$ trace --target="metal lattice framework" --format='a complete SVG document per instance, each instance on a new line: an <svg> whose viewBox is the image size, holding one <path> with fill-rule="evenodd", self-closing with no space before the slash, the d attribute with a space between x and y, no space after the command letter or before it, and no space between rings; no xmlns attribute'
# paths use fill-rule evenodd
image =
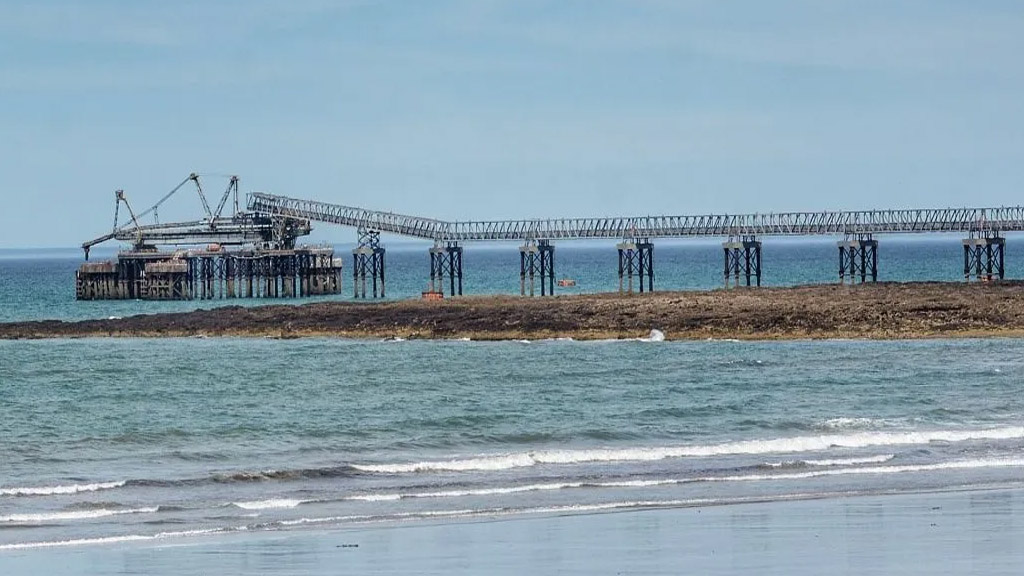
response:
<svg viewBox="0 0 1024 576"><path fill-rule="evenodd" d="M1024 206L989 208L965 208L800 212L759 214L542 219L451 222L254 192L249 197L249 211L257 214L329 223L429 240L457 242L486 241L525 241L541 239L639 238L844 235L900 233L942 233L990 234L1024 231Z"/></svg>

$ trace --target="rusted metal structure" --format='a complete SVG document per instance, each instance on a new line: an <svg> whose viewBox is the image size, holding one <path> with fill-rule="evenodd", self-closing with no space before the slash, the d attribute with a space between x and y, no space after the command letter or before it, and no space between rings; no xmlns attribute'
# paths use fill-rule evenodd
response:
<svg viewBox="0 0 1024 576"><path fill-rule="evenodd" d="M634 293L634 274L639 279L639 293L654 292L654 274L653 245L647 238L635 240L628 240L617 245L618 255L618 267L619 289L620 294L625 292Z"/></svg>
<svg viewBox="0 0 1024 576"><path fill-rule="evenodd" d="M232 176L216 207L211 209L198 175L192 173L145 212L136 214L123 190L115 191L114 227L111 232L82 244L87 260L92 247L108 240L131 242L131 248L118 253L116 262L85 262L76 273L76 297L80 300L128 299L155 300L184 300L226 298L291 298L340 293L342 262L334 257L333 247L296 247L296 239L311 232L310 221L302 219L242 212L239 208L238 178ZM206 216L200 220L160 224L158 220L158 208L189 183L193 183ZM119 219L122 203L129 214L130 222L120 225ZM224 208L233 197L234 212L229 216L223 215ZM188 249L160 250L159 246L194 246ZM140 219L152 214L156 223L143 225Z"/></svg>
<svg viewBox="0 0 1024 576"><path fill-rule="evenodd" d="M861 234L854 237L848 237L838 243L839 257L839 282L843 285L848 277L851 283L864 283L868 281L876 282L878 274L877 259L877 253L878 243L871 234Z"/></svg>
<svg viewBox="0 0 1024 576"><path fill-rule="evenodd" d="M536 279L539 275L540 285L540 296L554 295L555 275L554 246L547 240L540 240L536 241L527 241L520 249L520 295L535 296Z"/></svg>
<svg viewBox="0 0 1024 576"><path fill-rule="evenodd" d="M131 249L120 254L116 263L84 263L78 273L78 297L82 299L130 298L161 299L292 297L341 292L341 263L328 248L296 248L297 239L310 233L312 221L347 226L359 230L359 242L353 253L353 295L357 298L386 297L385 248L380 240L381 233L431 240L429 293L442 293L446 282L451 296L463 294L463 244L482 241L520 241L520 294L555 294L554 240L618 239L620 291L633 291L634 276L639 280L639 292L654 291L654 240L663 238L723 237L723 275L726 286L761 286L763 270L761 237L839 235L839 281L875 282L878 278L878 234L964 233L964 277L968 280L991 280L1004 278L1005 233L1024 231L1024 206L1007 207L765 213L759 214L496 220L454 222L261 193L250 193L244 210L240 207L238 177L232 177L216 205L209 203L197 174L191 174L146 211L136 214L122 190L116 193L113 231L83 244L87 258L94 245L111 240L131 243ZM204 218L185 222L159 223L159 206L191 183L202 203ZM199 246L182 252L158 251L157 246ZM130 216L130 222L119 224L122 203ZM142 220L152 214L155 222L143 225ZM232 215L222 213L230 203L234 207Z"/></svg>
<svg viewBox="0 0 1024 576"><path fill-rule="evenodd" d="M741 286L741 276L745 282L745 286L749 287L753 285L760 286L762 271L761 253L762 243L753 236L742 236L738 238L731 238L723 244L724 256L724 278L725 286Z"/></svg>
<svg viewBox="0 0 1024 576"><path fill-rule="evenodd" d="M303 247L290 250L243 249L239 250L194 250L169 252L151 251L126 251L119 253L117 262L84 263L76 276L76 297L81 300L126 299L157 300L227 299L242 298L296 298L340 293L342 263L334 257L334 249L329 247Z"/></svg>
<svg viewBox="0 0 1024 576"><path fill-rule="evenodd" d="M553 273L553 257L549 264L546 255L553 255L553 240L599 239L621 239L623 245L636 245L632 252L625 248L619 259L625 284L632 278L631 271L646 278L644 290L654 290L653 240L662 238L725 237L723 274L726 286L760 286L763 272L761 238L776 236L840 236L847 239L840 243L840 279L878 280L877 236L887 234L954 233L970 235L964 246L966 279L1002 278L1003 244L997 240L1003 233L1024 231L1024 206L1007 207L798 212L740 214L500 220L454 222L261 193L250 194L248 206L250 213L328 223L445 243L463 243L479 241L521 241L521 294L527 294L526 281L537 276L543 266L544 278ZM551 247L541 262L539 246ZM545 287L540 294L554 294ZM431 276L437 272L432 264Z"/></svg>
<svg viewBox="0 0 1024 576"><path fill-rule="evenodd" d="M1004 257L1005 247L1005 239L997 233L982 233L963 240L964 258L964 274L965 280L991 281L1004 279L1005 273L1005 261Z"/></svg>
<svg viewBox="0 0 1024 576"><path fill-rule="evenodd" d="M430 262L430 279L428 292L443 293L445 289L446 279L449 286L449 296L463 295L463 249L456 241L447 243L437 243L429 250Z"/></svg>

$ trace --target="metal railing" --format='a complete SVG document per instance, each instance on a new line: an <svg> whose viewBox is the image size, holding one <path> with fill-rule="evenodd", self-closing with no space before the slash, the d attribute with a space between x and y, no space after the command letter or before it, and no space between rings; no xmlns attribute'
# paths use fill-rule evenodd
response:
<svg viewBox="0 0 1024 576"><path fill-rule="evenodd" d="M727 237L734 236L788 236L955 232L976 234L1024 231L1024 206L989 208L962 208L803 212L727 215L653 216L473 221L451 222L254 192L249 198L248 211L267 216L283 216L438 241L525 241L541 239Z"/></svg>

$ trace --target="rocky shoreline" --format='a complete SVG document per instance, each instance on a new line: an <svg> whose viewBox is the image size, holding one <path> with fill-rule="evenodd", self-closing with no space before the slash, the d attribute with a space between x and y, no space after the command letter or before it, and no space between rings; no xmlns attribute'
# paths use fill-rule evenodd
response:
<svg viewBox="0 0 1024 576"><path fill-rule="evenodd" d="M667 339L746 339L750 340L851 338L883 339L1024 336L1024 282L1003 282L987 284L947 283L884 283L855 286L824 285L793 287L656 293L640 295L599 294L533 298L506 296L471 296L441 301L323 302L300 305L232 306L182 313L166 313L105 320L24 322L0 324L0 339L80 338L85 337L186 337L203 336L292 338L313 337L504 340L567 337L578 339L634 338L647 336L653 328L663 331Z"/></svg>

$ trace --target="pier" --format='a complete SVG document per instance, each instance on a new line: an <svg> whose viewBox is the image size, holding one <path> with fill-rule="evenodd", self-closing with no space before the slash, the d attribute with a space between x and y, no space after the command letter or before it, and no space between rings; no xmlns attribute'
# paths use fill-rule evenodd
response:
<svg viewBox="0 0 1024 576"><path fill-rule="evenodd" d="M619 290L626 293L655 291L654 243L657 239L723 238L723 286L757 288L770 270L770 255L762 250L762 238L784 236L837 236L838 240L838 282L877 282L879 277L879 237L888 234L962 234L965 281L993 281L1005 278L1005 234L1024 231L1024 206L989 208L959 208L625 217L448 221L263 193L249 193L244 209L239 205L238 178L233 176L215 209L211 209L197 175L193 173L150 209L136 215L122 190L115 193L115 227L110 233L83 244L87 261L90 248L109 239L132 243L132 249L121 253L116 262L85 263L78 272L77 294L80 299L135 299L284 298L340 293L342 264L328 248L299 247L296 240L311 233L313 223L346 226L358 231L358 242L352 253L352 293L355 298L386 298L386 249L380 239L382 233L430 241L428 293L436 297L463 295L464 246L476 242L520 242L520 296L555 295L555 242L589 239L617 240ZM144 224L140 221L190 182L197 189L206 217L186 222ZM204 246L217 248L158 251L157 246ZM124 225L117 223L122 203L132 219ZM221 215L233 197L234 213Z"/></svg>
<svg viewBox="0 0 1024 576"><path fill-rule="evenodd" d="M143 300L173 300L259 298L296 298L340 293L342 264L334 255L332 247L286 250L236 250L210 249L167 252L153 251L122 251L115 262L84 263L76 273L76 297L80 300L134 299Z"/></svg>

